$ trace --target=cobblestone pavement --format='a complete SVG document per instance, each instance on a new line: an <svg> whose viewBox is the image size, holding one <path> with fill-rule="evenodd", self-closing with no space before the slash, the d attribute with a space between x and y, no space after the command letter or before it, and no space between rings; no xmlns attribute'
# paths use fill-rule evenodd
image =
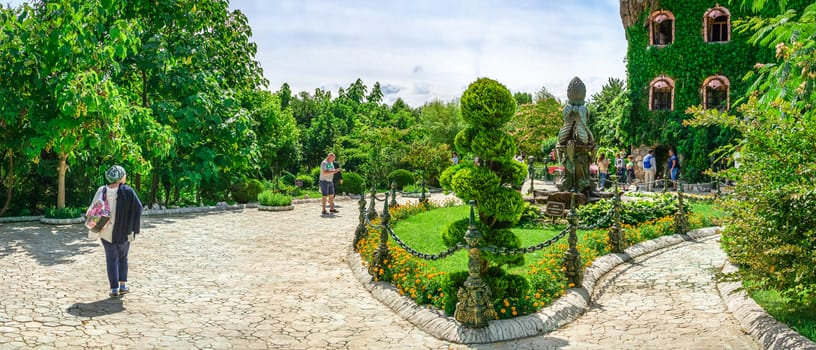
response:
<svg viewBox="0 0 816 350"><path fill-rule="evenodd" d="M0 349L36 348L53 349L119 348L124 349L178 349L201 348L224 349L519 349L651 348L750 349L758 347L739 327L725 309L710 277L725 260L714 239L686 243L635 259L616 268L598 285L595 304L589 312L572 324L547 335L502 343L465 346L435 339L401 318L370 295L352 275L345 258L357 221L356 202L342 201L339 215L321 218L318 204L301 204L287 212L266 212L253 209L171 217L144 217L143 233L131 247L129 280L132 292L121 299L108 299L103 249L98 242L88 240L82 225L49 226L38 223L10 223L0 225Z"/></svg>

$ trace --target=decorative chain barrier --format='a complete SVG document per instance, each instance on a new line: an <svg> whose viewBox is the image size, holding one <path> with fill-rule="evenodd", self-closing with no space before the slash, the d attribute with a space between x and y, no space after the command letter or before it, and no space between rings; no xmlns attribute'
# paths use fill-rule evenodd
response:
<svg viewBox="0 0 816 350"><path fill-rule="evenodd" d="M458 251L466 248L466 245L462 243L458 243L454 246L445 251L443 251L437 254L428 254L419 252L415 250L402 241L389 226L388 230L390 235L394 239L395 243L405 250L405 251L418 258L426 260L437 260L442 259Z"/></svg>
<svg viewBox="0 0 816 350"><path fill-rule="evenodd" d="M389 235L397 245L413 256L426 260L437 260L445 258L464 248L468 251L468 278L457 294L458 298L454 318L466 327L478 328L487 326L489 320L495 319L496 313L492 304L491 291L481 278L480 266L482 265L480 251L484 251L498 255L515 255L531 253L549 247L568 235L568 248L562 261L569 288L582 285L583 275L581 257L577 248L577 229L594 229L611 217L613 223L609 233L612 251L619 253L623 251L625 244L625 236L620 224L620 192L615 181L615 195L612 209L598 222L592 225L582 226L578 224L578 218L575 212L575 192L571 197L570 209L567 216L568 226L555 236L544 242L524 248L510 248L491 246L484 246L480 244L483 238L476 226L474 211L475 201L470 201L470 217L469 226L464 238L467 244L459 243L437 254L429 254L416 251L398 237L390 226L389 197L394 193L392 184L392 193L386 193L384 199L377 198L373 188L371 195L371 204L366 212L366 199L362 196L358 202L360 214L360 223L355 233L355 249L358 242L368 234L368 227L380 230L380 241L367 271L375 278L383 273L385 264L390 255L387 243ZM675 215L675 232L684 234L688 229L688 221L684 209L682 184L678 183L678 209ZM374 205L376 200L384 201L381 224L375 225L370 222L377 214ZM669 202L664 207L673 203Z"/></svg>
<svg viewBox="0 0 816 350"><path fill-rule="evenodd" d="M382 223L378 224L374 224L368 216L366 216L368 215L364 216L365 222L366 225L374 229L379 229L383 226Z"/></svg>
<svg viewBox="0 0 816 350"><path fill-rule="evenodd" d="M560 233L546 241L533 246L525 247L527 248L520 248L512 249L503 247L487 246L479 246L478 249L486 251L498 255L506 256L507 255L516 255L530 253L546 248L550 246L560 240L564 237L571 231L567 228L560 232Z"/></svg>

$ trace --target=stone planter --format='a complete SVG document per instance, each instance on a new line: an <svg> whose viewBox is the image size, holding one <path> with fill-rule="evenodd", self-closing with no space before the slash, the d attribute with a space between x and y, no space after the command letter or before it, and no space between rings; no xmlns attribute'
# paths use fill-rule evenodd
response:
<svg viewBox="0 0 816 350"><path fill-rule="evenodd" d="M289 211L294 209L294 205L282 206L268 206L258 205L258 210L265 211Z"/></svg>
<svg viewBox="0 0 816 350"><path fill-rule="evenodd" d="M73 218L62 219L52 218L48 218L44 217L40 219L40 222L46 224L59 225L63 225L83 223L86 221L83 217Z"/></svg>

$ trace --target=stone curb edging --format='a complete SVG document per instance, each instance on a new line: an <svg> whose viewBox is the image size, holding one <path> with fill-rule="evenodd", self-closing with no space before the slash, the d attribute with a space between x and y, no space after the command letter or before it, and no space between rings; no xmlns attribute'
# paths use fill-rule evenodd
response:
<svg viewBox="0 0 816 350"><path fill-rule="evenodd" d="M769 350L797 349L816 350L816 343L803 336L772 317L746 293L740 280L733 282L717 282L717 288L728 309L739 322L744 329L762 345L764 349ZM722 273L727 274L738 272L738 267L726 260Z"/></svg>
<svg viewBox="0 0 816 350"><path fill-rule="evenodd" d="M4 217L0 218L0 223L4 223L25 222L31 222L40 221L45 216L22 216L20 217Z"/></svg>
<svg viewBox="0 0 816 350"><path fill-rule="evenodd" d="M571 288L551 305L534 314L507 319L490 321L488 327L477 329L466 328L449 316L444 315L441 311L418 305L412 299L401 295L392 284L384 282L374 282L363 265L360 255L353 251L353 247L348 246L347 262L358 281L378 300L393 310L404 319L436 338L456 343L469 344L490 343L517 339L549 333L573 321L583 314L589 307L590 298L597 280L616 266L633 258L684 242L715 235L719 233L718 227L693 230L684 235L664 236L629 247L621 254L609 254L597 259L584 272L584 280L581 288Z"/></svg>
<svg viewBox="0 0 816 350"><path fill-rule="evenodd" d="M237 204L231 205L192 207L165 209L155 209L143 208L142 216L156 216L211 212L229 210L237 210L259 208L260 206L255 203L250 203L246 204ZM20 217L0 217L0 224L5 223L28 222L34 222L38 221L47 224L70 224L83 223L85 218L59 219L46 218L43 216L24 216ZM319 198L314 199L293 199L291 204L319 203L322 200ZM343 201L355 199L351 196L337 196L335 200ZM72 220L71 222L55 221L56 220Z"/></svg>
<svg viewBox="0 0 816 350"><path fill-rule="evenodd" d="M83 215L83 217L73 218L65 218L63 219L42 217L39 221L44 224L57 225L67 225L81 223L85 223L85 219Z"/></svg>
<svg viewBox="0 0 816 350"><path fill-rule="evenodd" d="M322 202L320 197L316 198L302 199L292 199L292 205L299 204L318 203ZM336 195L335 200L336 201L358 200L360 196L356 196L356 200L353 196L337 196Z"/></svg>
<svg viewBox="0 0 816 350"><path fill-rule="evenodd" d="M143 209L142 216L153 216L170 215L194 213L200 213L229 210L239 210L252 208L256 208L259 206L254 203L250 203L246 204L238 204L230 205L212 206L192 207L165 209Z"/></svg>
<svg viewBox="0 0 816 350"><path fill-rule="evenodd" d="M282 211L287 211L294 210L294 206L292 205L280 206L271 206L259 205L257 210L264 211L269 211L273 212Z"/></svg>

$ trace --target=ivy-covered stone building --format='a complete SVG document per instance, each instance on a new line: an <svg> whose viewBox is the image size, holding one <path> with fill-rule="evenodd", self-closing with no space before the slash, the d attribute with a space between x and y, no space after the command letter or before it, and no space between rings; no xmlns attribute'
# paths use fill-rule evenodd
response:
<svg viewBox="0 0 816 350"><path fill-rule="evenodd" d="M658 161L658 175L664 173L668 149L675 149L680 157L682 177L692 181L700 181L706 179L701 173L712 166L712 150L733 140L735 133L717 128L685 127L682 121L692 117L686 113L687 108L698 105L708 108L733 112L748 89L750 82L742 79L757 63L773 61L773 52L748 43L751 33L742 33L735 30L734 21L756 15L747 7L722 0L724 4L709 0L620 0L620 12L628 43L627 57L628 85L631 108L629 116L624 118L623 125L636 156L641 158L646 149L655 148ZM788 0L789 8L802 9L810 1ZM769 16L778 13L778 9L768 8L760 15Z"/></svg>

